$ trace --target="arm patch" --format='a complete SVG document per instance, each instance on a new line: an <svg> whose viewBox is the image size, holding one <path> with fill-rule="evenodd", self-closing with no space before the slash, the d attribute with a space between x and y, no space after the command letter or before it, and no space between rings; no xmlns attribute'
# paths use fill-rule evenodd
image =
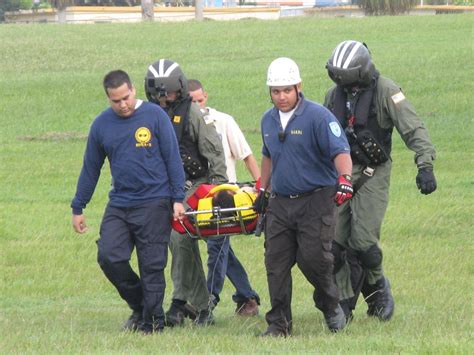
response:
<svg viewBox="0 0 474 355"><path fill-rule="evenodd" d="M391 97L391 98L395 105L396 104L397 104L406 99L405 98L404 94L401 91L396 94L392 96Z"/></svg>

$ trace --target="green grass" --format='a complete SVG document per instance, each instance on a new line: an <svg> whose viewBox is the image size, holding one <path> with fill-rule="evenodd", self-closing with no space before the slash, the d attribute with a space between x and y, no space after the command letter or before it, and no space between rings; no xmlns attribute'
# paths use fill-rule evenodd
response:
<svg viewBox="0 0 474 355"><path fill-rule="evenodd" d="M474 76L472 15L443 15L329 19L303 18L274 21L243 20L234 22L74 25L0 25L0 32L0 281L0 353L224 353L473 353L473 263L472 224L474 192L472 80ZM393 321L382 324L366 317L362 302L355 312L355 321L342 333L335 335L326 330L322 315L313 306L311 288L295 267L293 301L294 335L291 339L259 339L254 336L265 329L264 313L270 308L263 259L263 239L250 236L232 237L233 248L246 267L253 285L262 297L261 316L251 319L238 319L233 316L232 287L226 283L216 315L217 325L207 329L195 329L189 325L152 337L121 333L118 328L130 312L102 274L96 262L96 238L107 196L109 173L105 167L93 199L85 212L91 229L87 235L77 235L72 231L69 206L81 166L88 128L93 119L107 104L100 82L107 71L118 68L128 70L135 82L140 96L144 98L142 85L147 66L162 56L179 61L188 78L200 78L210 92L210 105L233 115L241 125L256 155L260 156L259 122L262 114L270 105L265 80L267 65L277 56L289 56L299 63L306 96L320 102L331 83L323 67L336 44L345 39L364 40L370 47L378 70L400 84L428 127L438 153L435 169L439 187L433 195L423 197L416 189L413 153L407 150L399 138L394 139L391 196L382 234L386 272L392 281L396 312ZM168 307L172 285L169 276L165 307ZM241 164L238 169L242 180L250 178Z"/></svg>

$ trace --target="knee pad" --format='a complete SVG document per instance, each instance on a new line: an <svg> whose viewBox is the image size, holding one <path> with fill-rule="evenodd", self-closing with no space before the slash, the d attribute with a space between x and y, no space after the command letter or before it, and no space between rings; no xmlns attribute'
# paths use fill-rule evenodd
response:
<svg viewBox="0 0 474 355"><path fill-rule="evenodd" d="M346 260L346 251L341 245L334 241L333 240L332 247L332 253L334 257L334 274L335 274L341 269L344 264Z"/></svg>
<svg viewBox="0 0 474 355"><path fill-rule="evenodd" d="M358 252L358 256L361 263L364 268L371 269L379 266L382 262L383 257L382 254L382 250L375 244L365 251L361 252Z"/></svg>

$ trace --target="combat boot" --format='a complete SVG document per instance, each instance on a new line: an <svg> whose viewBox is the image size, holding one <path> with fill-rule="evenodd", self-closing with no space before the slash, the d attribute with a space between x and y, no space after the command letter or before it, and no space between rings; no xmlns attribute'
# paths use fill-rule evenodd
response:
<svg viewBox="0 0 474 355"><path fill-rule="evenodd" d="M367 315L375 317L382 321L386 321L390 320L394 312L394 300L391 292L390 281L384 277L375 283L377 284L371 285L365 284L362 289L362 292L368 305Z"/></svg>
<svg viewBox="0 0 474 355"><path fill-rule="evenodd" d="M197 326L203 326L201 327L212 325L215 323L214 317L212 311L208 309L204 309L204 310L199 311L195 320L194 319L194 324Z"/></svg>
<svg viewBox="0 0 474 355"><path fill-rule="evenodd" d="M341 330L345 327L346 323L346 317L343 310L339 304L338 303L336 310L330 314L324 314L325 320L328 327L331 332L337 332Z"/></svg>
<svg viewBox="0 0 474 355"><path fill-rule="evenodd" d="M197 317L197 313L193 307L183 301L173 300L171 305L169 309L165 315L165 325L169 327L179 326L183 325L186 317L187 317L193 320Z"/></svg>
<svg viewBox="0 0 474 355"><path fill-rule="evenodd" d="M354 317L353 314L353 309L350 304L350 301L345 299L345 300L340 301L340 305L344 313L346 320L346 324L348 324L352 321Z"/></svg>
<svg viewBox="0 0 474 355"><path fill-rule="evenodd" d="M150 335L154 334L161 333L164 331L164 327L163 323L151 322L153 323L149 324L141 323L138 327L137 331L144 335Z"/></svg>
<svg viewBox="0 0 474 355"><path fill-rule="evenodd" d="M136 331L139 327L142 321L143 321L142 314L142 310L133 310L132 314L130 316L124 324L122 328L125 331Z"/></svg>
<svg viewBox="0 0 474 355"><path fill-rule="evenodd" d="M286 330L285 331L281 330L274 329L270 327L266 329L266 331L258 335L260 337L287 337L291 336L290 332Z"/></svg>

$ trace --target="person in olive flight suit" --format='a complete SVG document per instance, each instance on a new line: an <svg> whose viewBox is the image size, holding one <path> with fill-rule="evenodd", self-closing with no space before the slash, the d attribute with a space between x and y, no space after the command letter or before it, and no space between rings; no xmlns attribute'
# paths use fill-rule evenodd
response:
<svg viewBox="0 0 474 355"><path fill-rule="evenodd" d="M160 59L149 66L145 78L145 92L149 101L159 105L166 111L173 125L179 144L182 162L186 175L186 194L185 201L196 189L202 183L218 184L227 182L226 168L224 152L221 141L212 122L201 110L198 104L193 103L188 91L187 79L178 63L165 59ZM172 254L171 275L174 287L171 306L166 313L166 326L182 325L186 317L194 319L194 324L201 326L212 325L214 321L206 279L199 250L198 241L172 231L170 243L170 249Z"/></svg>
<svg viewBox="0 0 474 355"><path fill-rule="evenodd" d="M362 42L348 40L340 43L334 50L326 66L329 76L336 85L329 90L324 103L334 114L344 128L351 147L351 154L353 162L353 183L355 195L351 201L339 207L336 239L332 249L335 255L335 270L337 283L341 293L341 303L347 318L351 319L360 291L368 304L367 314L382 320L390 320L394 311L394 302L389 281L384 274L382 266L382 251L379 244L381 228L389 197L389 184L392 164L390 156L392 143L391 138L394 126L407 147L416 153L414 159L418 169L416 184L421 193L426 195L435 191L437 186L433 170L433 162L435 158L435 149L430 140L427 130L399 86L391 80L380 75L376 69L367 46Z"/></svg>

